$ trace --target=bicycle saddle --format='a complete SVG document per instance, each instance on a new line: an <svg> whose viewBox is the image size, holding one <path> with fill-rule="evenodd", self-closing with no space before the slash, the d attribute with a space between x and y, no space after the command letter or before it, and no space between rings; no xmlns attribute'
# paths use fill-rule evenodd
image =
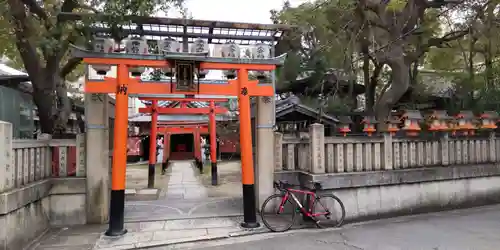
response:
<svg viewBox="0 0 500 250"><path fill-rule="evenodd" d="M314 189L314 190L319 191L323 189L321 183L319 182L313 182L311 181L313 185Z"/></svg>

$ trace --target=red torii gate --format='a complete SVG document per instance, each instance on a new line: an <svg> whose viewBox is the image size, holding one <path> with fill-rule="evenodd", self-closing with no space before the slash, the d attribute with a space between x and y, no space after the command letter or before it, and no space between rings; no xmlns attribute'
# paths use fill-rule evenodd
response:
<svg viewBox="0 0 500 250"><path fill-rule="evenodd" d="M255 180L254 173L250 105L250 96L275 96L274 85L270 84L262 84L255 80L249 80L248 71L274 71L276 67L284 64L285 56L265 59L218 58L205 55L194 55L186 56L177 54L153 55L144 55L94 52L85 50L77 47L72 47L72 58L82 58L84 63L92 65L105 65L116 66L116 78L106 77L102 80L85 79L85 93L115 93L114 145L112 166L111 181L109 227L104 235L111 236L120 236L127 232L124 226L126 171L126 165L128 126L128 102L130 96L139 95L155 95L159 98L169 94L233 96L237 96L238 100L240 133L242 181L244 215L241 226L247 228L255 228L259 226L256 213ZM174 81L164 82L150 82L146 84L137 78L131 78L129 68L136 67L166 68L171 66L175 67L177 72L188 72L190 75L178 78ZM203 70L207 69L222 70L235 70L238 77L234 80L229 80L224 84L210 84L192 81L192 71L185 70L197 68ZM214 104L210 105L215 108Z"/></svg>
<svg viewBox="0 0 500 250"><path fill-rule="evenodd" d="M194 157L197 164L201 164L197 166L202 172L202 163L201 148L199 142L202 134L209 134L209 128L208 124L194 123L188 123L174 124L176 123L162 124L160 123L158 126L158 132L164 135L164 150L162 162L162 167L166 168L168 166L168 162L170 155L170 140L171 135L178 134L193 134Z"/></svg>
<svg viewBox="0 0 500 250"><path fill-rule="evenodd" d="M150 100L152 104L145 108L139 108L139 113L150 113L152 118L151 122L150 138L154 139L150 141L150 152L148 178L148 188L154 188L155 177L156 153L156 143L158 120L158 114L190 114L209 115L210 152L211 167L212 185L218 185L218 179L216 137L216 114L223 114L229 111L223 107L216 107L214 102L224 102L228 99L220 98L140 98L140 100ZM182 107L158 107L158 100L179 101ZM196 129L192 131L194 139L195 152L201 152L200 143L200 131ZM193 101L209 102L209 108L190 108L186 104ZM170 153L170 149L168 146L168 154L164 154L162 164L162 174L164 174L168 165ZM195 155L196 164L202 173L203 170L203 164L201 161L201 156ZM164 141L164 149L167 148L166 141L170 141L170 134L165 134ZM183 130L187 132L192 130Z"/></svg>

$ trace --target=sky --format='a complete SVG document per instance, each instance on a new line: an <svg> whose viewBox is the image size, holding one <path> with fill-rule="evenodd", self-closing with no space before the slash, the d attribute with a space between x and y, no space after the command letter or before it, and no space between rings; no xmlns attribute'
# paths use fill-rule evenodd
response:
<svg viewBox="0 0 500 250"><path fill-rule="evenodd" d="M267 24L271 23L270 16L270 11L274 9L279 10L283 6L284 0L185 0L186 8L193 19L226 21L233 22L242 22ZM207 75L207 79L221 79L223 73L219 71L212 71ZM177 18L182 17L178 11L173 10L168 13L167 17ZM311 0L289 0L292 6L296 6L309 1ZM144 105L138 100L134 103L136 108Z"/></svg>
<svg viewBox="0 0 500 250"><path fill-rule="evenodd" d="M264 23L271 23L270 18L270 10L275 9L281 9L284 0L185 0L187 9L191 14L194 19L215 20L237 22ZM307 1L309 0L289 0L293 7ZM179 17L179 14L173 13L174 12L168 14L172 17Z"/></svg>

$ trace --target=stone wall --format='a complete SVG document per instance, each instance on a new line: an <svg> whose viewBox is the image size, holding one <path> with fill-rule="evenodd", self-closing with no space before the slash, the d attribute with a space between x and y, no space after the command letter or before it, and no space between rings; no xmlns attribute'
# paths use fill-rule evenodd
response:
<svg viewBox="0 0 500 250"><path fill-rule="evenodd" d="M0 173L0 249L22 249L33 240L42 234L51 226L86 224L86 189L85 164L82 151L84 146L81 142L83 141L83 135L79 135L76 140L52 140L48 139L42 140L12 140L12 124L0 121Z"/></svg>
<svg viewBox="0 0 500 250"><path fill-rule="evenodd" d="M275 180L287 180L291 183L308 187L314 182L320 182L327 192L332 192L344 202L347 214L345 219L352 221L389 217L399 215L491 204L500 202L500 163L496 155L500 153L500 140L492 133L486 136L451 137L447 135L431 137L427 139L417 138L394 137L389 134L371 137L363 136L331 137L321 137L322 124L313 124L308 138L285 138L280 134L275 135L276 152L275 156Z"/></svg>

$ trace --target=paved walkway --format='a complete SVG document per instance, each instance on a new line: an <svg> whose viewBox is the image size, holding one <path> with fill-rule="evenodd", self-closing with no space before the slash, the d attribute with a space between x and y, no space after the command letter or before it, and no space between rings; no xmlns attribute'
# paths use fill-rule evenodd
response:
<svg viewBox="0 0 500 250"><path fill-rule="evenodd" d="M240 228L239 223L243 221L242 214L241 182L239 162L228 162L219 164L220 186L211 186L210 168L205 169L204 174L200 174L190 161L180 161L171 163L166 175L156 175L156 186L159 190L158 195L155 199L147 201L127 201L125 205L125 212L126 228L130 231L125 236L117 238L103 236L103 232L107 229L107 225L83 226L51 230L32 246L33 250L50 250L111 249L132 249L160 245L168 245L185 242L224 238L269 231L263 228L251 230ZM127 187L139 190L147 186L147 165L128 166L127 173ZM161 173L158 168L156 173Z"/></svg>
<svg viewBox="0 0 500 250"><path fill-rule="evenodd" d="M227 216L238 216L242 215L241 175L239 162L221 162L219 165L219 176L220 184L217 186L211 186L211 181L210 168L206 167L203 174L200 174L198 169L194 167L191 161L176 161L171 164L163 176L157 168L156 186L159 190L158 197L152 200L130 201L126 202L125 212L126 221L136 221L159 220ZM140 167L130 167L127 171L127 188L134 188L139 189L147 186L147 166Z"/></svg>

